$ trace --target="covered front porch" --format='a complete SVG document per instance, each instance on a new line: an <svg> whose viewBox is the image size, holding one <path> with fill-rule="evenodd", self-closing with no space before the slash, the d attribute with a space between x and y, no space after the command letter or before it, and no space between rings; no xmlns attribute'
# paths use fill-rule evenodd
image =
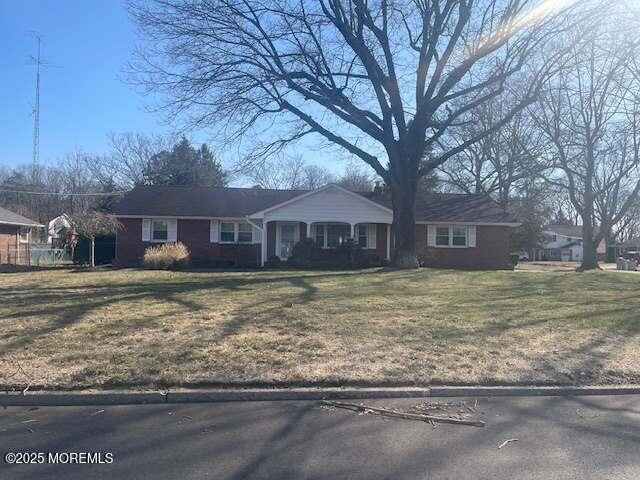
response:
<svg viewBox="0 0 640 480"><path fill-rule="evenodd" d="M321 220L313 221L278 220L264 222L262 226L266 240L261 243L261 265L274 256L286 261L290 257L295 244L305 238L312 238L317 246L323 249L334 249L351 239L362 248L370 251L385 260L390 260L391 230L391 224L381 223L357 222L351 223Z"/></svg>
<svg viewBox="0 0 640 480"><path fill-rule="evenodd" d="M285 260L290 257L293 246L303 238L313 238L316 245L323 249L333 249L351 239L362 248L373 251L383 260L390 259L392 211L386 207L336 185L329 185L318 190L312 191L252 215L252 220L260 222L264 241L261 244L261 266L270 258L275 257Z"/></svg>

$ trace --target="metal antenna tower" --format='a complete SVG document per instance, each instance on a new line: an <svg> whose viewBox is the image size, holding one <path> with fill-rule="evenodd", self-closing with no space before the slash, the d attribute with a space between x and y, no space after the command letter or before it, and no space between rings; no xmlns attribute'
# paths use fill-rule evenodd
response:
<svg viewBox="0 0 640 480"><path fill-rule="evenodd" d="M40 112L40 68L44 63L41 59L41 37L35 33L35 37L37 41L37 57L31 57L32 62L36 65L36 79L35 102L33 109L34 120L33 141L32 173L33 177L35 174L39 159L39 134Z"/></svg>

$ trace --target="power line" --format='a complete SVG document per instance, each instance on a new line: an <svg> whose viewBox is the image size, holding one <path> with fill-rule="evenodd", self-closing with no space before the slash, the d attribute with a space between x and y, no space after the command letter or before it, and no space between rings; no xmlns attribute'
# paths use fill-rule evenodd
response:
<svg viewBox="0 0 640 480"><path fill-rule="evenodd" d="M38 195L61 196L118 196L123 195L128 192L122 191L104 192L86 193L68 192L70 193L62 192L50 192L34 191L16 190L10 189L0 188L0 193L14 193L19 194Z"/></svg>

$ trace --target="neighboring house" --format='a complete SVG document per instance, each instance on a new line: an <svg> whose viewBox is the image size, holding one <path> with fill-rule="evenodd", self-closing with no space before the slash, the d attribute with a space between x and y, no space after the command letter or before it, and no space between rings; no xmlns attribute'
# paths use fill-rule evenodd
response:
<svg viewBox="0 0 640 480"><path fill-rule="evenodd" d="M124 227L117 234L116 263L125 266L139 263L147 247L159 243L180 241L189 248L194 264L212 265L230 263L246 266L261 266L270 258L276 256L283 260L288 258L296 242L310 236L323 248L332 249L350 237L381 260L389 260L393 241L391 200L387 193L379 192L355 193L333 184L311 191L240 188L169 187L139 187L126 194L116 205L114 214ZM425 265L446 267L504 269L513 267L510 257L511 228L519 224L486 195L428 193L418 197L416 208L417 253Z"/></svg>
<svg viewBox="0 0 640 480"><path fill-rule="evenodd" d="M627 254L632 252L635 253L640 252L640 237L635 237L637 238L632 238L626 241L616 245L616 256L621 255Z"/></svg>
<svg viewBox="0 0 640 480"><path fill-rule="evenodd" d="M44 226L34 221L9 210L0 207L0 264L5 263L29 263L30 251L30 246L32 239L32 229Z"/></svg>
<svg viewBox="0 0 640 480"><path fill-rule="evenodd" d="M65 244L67 240L67 233L71 226L70 220L67 214L63 213L48 222L47 229L47 243L52 245L55 248L59 248Z"/></svg>
<svg viewBox="0 0 640 480"><path fill-rule="evenodd" d="M544 239L535 253L535 260L553 261L578 262L582 261L583 255L582 226L562 225L548 225L543 228ZM599 259L604 259L606 252L606 247L603 239L597 247L597 252Z"/></svg>

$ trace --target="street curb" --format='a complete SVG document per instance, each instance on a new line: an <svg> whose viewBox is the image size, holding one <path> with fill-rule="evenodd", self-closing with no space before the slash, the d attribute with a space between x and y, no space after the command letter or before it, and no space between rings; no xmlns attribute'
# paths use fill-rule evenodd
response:
<svg viewBox="0 0 640 480"><path fill-rule="evenodd" d="M493 397L516 396L567 396L640 394L640 386L588 386L584 387L558 386L435 386L427 388L323 388L244 389L179 390L166 392L116 391L70 392L22 392L0 394L0 406L70 406L160 404L246 401L276 401L342 399L379 399L445 397Z"/></svg>

